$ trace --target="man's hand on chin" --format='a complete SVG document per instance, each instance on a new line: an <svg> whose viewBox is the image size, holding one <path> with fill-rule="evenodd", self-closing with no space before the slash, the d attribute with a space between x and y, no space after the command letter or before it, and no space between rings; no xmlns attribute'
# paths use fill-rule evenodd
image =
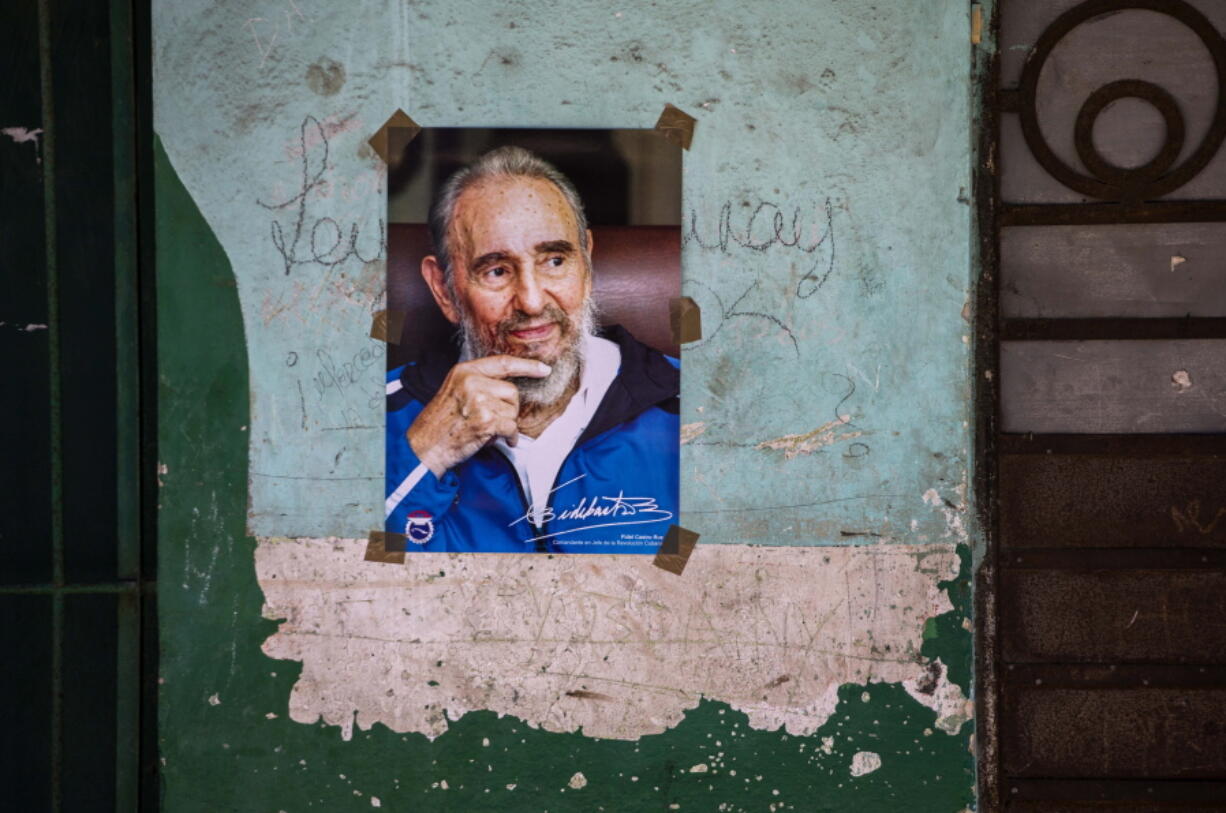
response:
<svg viewBox="0 0 1226 813"><path fill-rule="evenodd" d="M508 355L494 355L460 363L451 369L435 397L427 404L406 433L407 440L417 457L438 478L454 466L468 459L493 438L501 437L514 446L518 433L519 394L517 387L505 379L517 377L544 378L552 369L542 362Z"/></svg>

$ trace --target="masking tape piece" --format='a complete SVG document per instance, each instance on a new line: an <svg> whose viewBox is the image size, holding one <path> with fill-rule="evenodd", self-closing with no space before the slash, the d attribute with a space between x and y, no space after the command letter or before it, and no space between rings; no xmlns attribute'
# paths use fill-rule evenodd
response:
<svg viewBox="0 0 1226 813"><path fill-rule="evenodd" d="M406 311L396 311L382 310L374 314L370 331L370 337L391 344L399 345L407 315Z"/></svg>
<svg viewBox="0 0 1226 813"><path fill-rule="evenodd" d="M689 150L693 137L694 128L697 120L693 117L671 104L666 104L664 109L660 115L654 129L661 136L685 150Z"/></svg>
<svg viewBox="0 0 1226 813"><path fill-rule="evenodd" d="M981 42L983 17L982 19L982 6L977 3L971 5L971 22L970 43L977 45Z"/></svg>
<svg viewBox="0 0 1226 813"><path fill-rule="evenodd" d="M367 549L363 560L370 562L401 564L405 563L406 549L406 543L403 535L378 531L370 531Z"/></svg>
<svg viewBox="0 0 1226 813"><path fill-rule="evenodd" d="M399 108L368 141L370 145L389 168L398 165L404 149L423 129Z"/></svg>
<svg viewBox="0 0 1226 813"><path fill-rule="evenodd" d="M699 534L676 525L671 525L666 533L665 539L658 550L653 562L655 566L677 575L681 575L699 539Z"/></svg>
<svg viewBox="0 0 1226 813"><path fill-rule="evenodd" d="M702 340L701 309L692 298L684 296L670 299L669 307L670 325L673 341L678 344L682 344Z"/></svg>

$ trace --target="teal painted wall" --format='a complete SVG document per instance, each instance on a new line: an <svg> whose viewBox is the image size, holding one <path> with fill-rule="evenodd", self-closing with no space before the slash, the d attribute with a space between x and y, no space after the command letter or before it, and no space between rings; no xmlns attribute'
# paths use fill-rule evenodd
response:
<svg viewBox="0 0 1226 813"><path fill-rule="evenodd" d="M244 7L182 2L154 8L155 128L161 142L157 173L161 490L159 605L163 650L160 705L166 808L180 810L370 809L543 810L644 809L959 810L973 805L969 571L978 536L969 512L972 103L975 91L967 4L950 0L876 6L835 0L789 3L570 4L565 13L533 3L330 4L283 0ZM705 617L704 637L643 631L610 641L543 614L561 630L544 648L515 633L494 647L476 637L437 642L460 663L433 666L409 621L387 633L393 650L364 650L352 602L395 602L433 588L443 612L506 622L507 591L468 589L492 578L475 560L414 561L402 567L361 562L365 532L380 525L382 347L367 337L371 313L382 306L384 176L366 140L398 106L426 126L650 127L666 101L698 118L694 146L684 157L683 290L702 306L706 339L683 350L683 522L703 539L684 576L654 575L644 563L609 558L596 575L555 559L540 565L559 605L624 588L616 607L687 606L671 618ZM309 232L330 217L346 236L339 249L313 256ZM776 214L816 243L807 253L775 237ZM610 702L579 704L567 693L589 686ZM786 626L814 627L804 646ZM556 668L577 650L583 667Z"/></svg>

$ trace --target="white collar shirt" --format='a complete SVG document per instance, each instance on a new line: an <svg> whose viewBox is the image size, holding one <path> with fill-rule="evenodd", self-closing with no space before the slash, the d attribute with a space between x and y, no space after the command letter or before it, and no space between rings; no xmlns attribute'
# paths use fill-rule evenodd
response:
<svg viewBox="0 0 1226 813"><path fill-rule="evenodd" d="M556 489L555 482L564 461L592 420L599 405L620 369L621 359L620 349L614 342L591 335L584 337L584 357L579 386L564 411L547 426L536 439L518 434L516 446L511 446L501 437L494 442L511 463L529 503L528 516L536 527L542 526L550 495Z"/></svg>

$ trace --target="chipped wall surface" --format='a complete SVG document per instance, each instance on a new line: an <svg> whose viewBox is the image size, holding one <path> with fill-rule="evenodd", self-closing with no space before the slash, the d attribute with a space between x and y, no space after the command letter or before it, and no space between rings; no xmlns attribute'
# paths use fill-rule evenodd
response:
<svg viewBox="0 0 1226 813"><path fill-rule="evenodd" d="M849 530L905 542L945 535L941 517L911 511L914 495L960 482L967 465L967 323L959 316L967 299L970 248L968 8L955 0L920 3L779 2L751 10L739 3L571 4L564 16L542 3L429 2L344 4L289 0L232 5L197 1L159 4L155 12L155 126L172 163L224 248L236 275L251 368L251 531L260 535L356 536L381 525L383 347L366 335L382 294L385 189L382 164L365 142L397 107L425 126L651 127L667 101L698 117L695 140L684 161L683 288L702 307L705 339L685 348L682 417L706 428L683 449L682 523L700 529L705 543L815 544L841 542Z"/></svg>
<svg viewBox="0 0 1226 813"><path fill-rule="evenodd" d="M959 562L952 545L841 547L825 550L814 568L808 551L736 545L699 547L680 579L646 560L614 556L567 556L430 554L410 557L403 568L361 561L366 540L273 540L257 549L257 572L265 592L267 617L286 620L263 647L271 657L303 662L303 672L289 703L291 718L304 722L323 720L342 727L345 737L380 722L394 731L440 736L452 721L474 708L509 714L548 731L581 731L589 737L632 739L673 728L704 696L745 712L752 727L806 735L815 732L833 713L840 684L901 681L916 700L942 712L939 727L953 714L965 714L962 692L918 657L924 622L953 608L936 583L956 576Z"/></svg>
<svg viewBox="0 0 1226 813"><path fill-rule="evenodd" d="M159 344L161 742L167 809L809 810L961 810L973 804L970 712L969 547L978 541L968 508L971 237L971 50L966 2L867 4L835 0L647 4L488 2L249 2L240 6L192 0L154 6ZM682 576L653 567L649 557L422 555L398 565L362 561L365 532L382 525L382 345L366 335L383 298L385 174L366 140L397 107L425 126L650 127L667 101L698 118L693 146L684 156L683 292L701 306L704 338L683 348L682 524L703 535Z"/></svg>

